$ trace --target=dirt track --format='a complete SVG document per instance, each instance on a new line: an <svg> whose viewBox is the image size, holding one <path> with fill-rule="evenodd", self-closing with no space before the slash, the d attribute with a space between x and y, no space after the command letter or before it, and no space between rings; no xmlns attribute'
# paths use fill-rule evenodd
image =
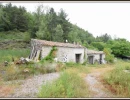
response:
<svg viewBox="0 0 130 100"><path fill-rule="evenodd" d="M85 79L87 83L89 86L90 99L91 98L111 98L118 97L112 93L110 92L112 91L110 91L106 88L105 87L101 81L102 77L102 75L108 71L112 70L114 68L110 67L107 67L103 68L96 68L92 69L90 73L87 75Z"/></svg>

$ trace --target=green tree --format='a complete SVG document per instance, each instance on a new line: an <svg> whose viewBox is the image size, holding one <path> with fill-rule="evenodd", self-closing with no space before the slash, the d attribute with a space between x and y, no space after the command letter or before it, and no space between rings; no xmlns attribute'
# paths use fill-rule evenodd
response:
<svg viewBox="0 0 130 100"><path fill-rule="evenodd" d="M102 42L92 42L91 45L96 48L98 48L98 50L102 51L104 48L106 44Z"/></svg>
<svg viewBox="0 0 130 100"><path fill-rule="evenodd" d="M63 42L63 38L62 34L63 36L63 31L61 25L60 24L56 26L58 27L55 28L55 35L53 36L53 40L59 42Z"/></svg>
<svg viewBox="0 0 130 100"><path fill-rule="evenodd" d="M47 29L46 21L44 17L41 22L41 26L40 24L39 29L36 33L37 38L42 39L49 40L50 39L50 35Z"/></svg>
<svg viewBox="0 0 130 100"><path fill-rule="evenodd" d="M110 40L112 40L111 36L106 33L100 36L97 36L96 39L97 42L105 42L105 43Z"/></svg>
<svg viewBox="0 0 130 100"><path fill-rule="evenodd" d="M0 31L4 31L4 27L3 18L4 11L3 13L3 6L4 5L0 4Z"/></svg>
<svg viewBox="0 0 130 100"><path fill-rule="evenodd" d="M115 40L114 45L113 43L111 50L112 48L112 52L115 56L119 57L124 56L129 56L130 54L130 42L129 42L124 39L117 39L119 40Z"/></svg>
<svg viewBox="0 0 130 100"><path fill-rule="evenodd" d="M1 21L1 23L4 28L4 31L14 30L15 29L19 30L23 32L28 30L28 17L26 15L27 12L25 8L24 7L20 7L18 8L17 6L13 6L11 5L13 4L10 3L6 4L4 7L3 5L2 12L3 10L1 18L2 23Z"/></svg>
<svg viewBox="0 0 130 100"><path fill-rule="evenodd" d="M67 20L67 15L68 17L67 13L64 13L66 12L62 9L60 9L60 12L58 14L58 24L60 24L63 30L63 39L65 43L65 40L68 40L68 35L71 30L71 23L70 23L68 18Z"/></svg>
<svg viewBox="0 0 130 100"><path fill-rule="evenodd" d="M77 26L73 25L70 32L68 34L68 41L72 43L74 42L78 42L80 39L78 36L78 30Z"/></svg>
<svg viewBox="0 0 130 100"><path fill-rule="evenodd" d="M50 40L53 41L54 40L53 38L55 31L55 29L57 26L58 21L57 23L57 17L56 13L53 8L50 8L47 13L46 16L47 24L47 28L50 34Z"/></svg>
<svg viewBox="0 0 130 100"><path fill-rule="evenodd" d="M109 48L104 48L103 52L105 53L105 60L109 63L113 63L114 61L114 55L110 53L112 53L112 50Z"/></svg>

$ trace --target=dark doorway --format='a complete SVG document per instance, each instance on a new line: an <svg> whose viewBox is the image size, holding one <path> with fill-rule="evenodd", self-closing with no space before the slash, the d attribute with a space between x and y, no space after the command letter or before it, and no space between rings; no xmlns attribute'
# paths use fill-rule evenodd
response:
<svg viewBox="0 0 130 100"><path fill-rule="evenodd" d="M91 64L95 63L93 62L94 58L94 56L88 56L88 60L90 64Z"/></svg>
<svg viewBox="0 0 130 100"><path fill-rule="evenodd" d="M80 62L80 58L81 54L75 54L76 58L76 63L79 63Z"/></svg>
<svg viewBox="0 0 130 100"><path fill-rule="evenodd" d="M102 54L100 54L100 64L102 64Z"/></svg>

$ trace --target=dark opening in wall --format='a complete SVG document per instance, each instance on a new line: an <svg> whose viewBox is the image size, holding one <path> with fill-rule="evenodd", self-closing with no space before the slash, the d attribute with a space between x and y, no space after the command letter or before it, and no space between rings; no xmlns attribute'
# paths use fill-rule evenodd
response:
<svg viewBox="0 0 130 100"><path fill-rule="evenodd" d="M100 54L100 62L98 63L102 64L102 54Z"/></svg>
<svg viewBox="0 0 130 100"><path fill-rule="evenodd" d="M76 63L79 63L80 62L81 54L75 54L76 59Z"/></svg>

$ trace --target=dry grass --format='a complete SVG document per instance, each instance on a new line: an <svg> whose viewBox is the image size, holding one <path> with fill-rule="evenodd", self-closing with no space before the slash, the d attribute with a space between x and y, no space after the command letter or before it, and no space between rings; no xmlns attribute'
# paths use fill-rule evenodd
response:
<svg viewBox="0 0 130 100"><path fill-rule="evenodd" d="M0 97L6 97L11 93L13 92L16 86L12 85L4 85L0 86Z"/></svg>
<svg viewBox="0 0 130 100"><path fill-rule="evenodd" d="M129 75L130 73L126 73L122 70L130 69L130 62L123 61L121 60L117 60L119 61L115 64L115 68L107 73L104 74L104 78L103 82L106 88L107 88L111 91L117 95L119 96L117 97L130 97L130 86L129 81L130 83L130 77Z"/></svg>

